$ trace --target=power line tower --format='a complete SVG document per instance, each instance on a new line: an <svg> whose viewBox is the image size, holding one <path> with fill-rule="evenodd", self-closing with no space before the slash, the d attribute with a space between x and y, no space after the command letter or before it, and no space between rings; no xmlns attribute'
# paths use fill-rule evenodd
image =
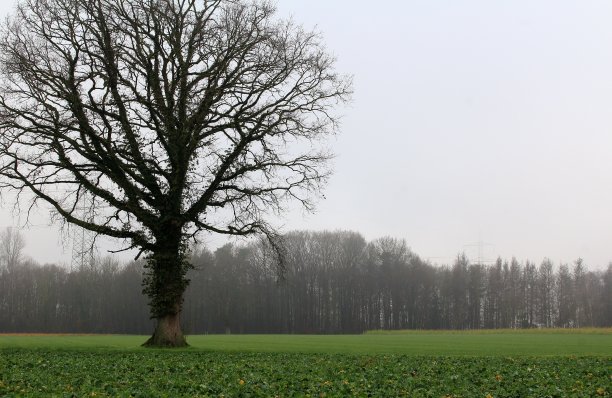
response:
<svg viewBox="0 0 612 398"><path fill-rule="evenodd" d="M96 234L92 231L73 225L72 228L72 249L71 270L81 270L93 266L96 258ZM95 215L95 197L88 195L83 195L80 199L75 210L77 218L89 222L93 222Z"/></svg>
<svg viewBox="0 0 612 398"><path fill-rule="evenodd" d="M489 264L494 262L495 260L486 257L485 248L490 247L494 247L494 244L483 242L481 238L479 241L471 244L464 245L464 249L467 248L475 248L477 252L476 255L477 259L476 264L481 265Z"/></svg>

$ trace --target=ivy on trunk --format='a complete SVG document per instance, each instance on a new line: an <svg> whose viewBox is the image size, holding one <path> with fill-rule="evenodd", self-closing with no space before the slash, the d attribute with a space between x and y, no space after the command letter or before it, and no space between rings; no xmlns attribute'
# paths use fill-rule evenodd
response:
<svg viewBox="0 0 612 398"><path fill-rule="evenodd" d="M175 347L186 346L187 344L182 332L180 322L180 316L183 300L183 295L189 282L185 275L192 266L187 260L184 246L180 241L180 234L176 233L171 235L159 243L159 249L149 256L145 267L146 271L143 281L143 291L149 298L151 317L156 320L156 326L152 337L146 342L144 346L156 346Z"/></svg>

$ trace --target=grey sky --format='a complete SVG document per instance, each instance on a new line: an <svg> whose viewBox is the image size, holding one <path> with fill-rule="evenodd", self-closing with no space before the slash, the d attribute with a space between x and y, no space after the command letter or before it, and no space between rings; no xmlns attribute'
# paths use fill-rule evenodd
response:
<svg viewBox="0 0 612 398"><path fill-rule="evenodd" d="M485 257L512 257L540 262L546 256L557 262L570 262L581 256L590 267L602 267L612 260L612 58L612 2L606 0L420 1L278 0L279 13L322 32L329 49L337 56L339 70L355 75L355 102L346 110L341 135L331 143L337 155L335 172L315 215L305 215L299 209L287 215L283 229L350 229L360 231L369 239L385 235L404 238L416 253L435 262L449 262L461 250L475 255L475 249L465 246L481 239L494 245L485 248ZM58 246L57 229L45 227L44 213L34 222L38 226L26 231L28 253L40 261L58 261L67 257ZM6 203L0 219L0 226L13 223ZM4 16L12 6L11 1L2 0L0 11ZM221 240L210 236L209 243L218 244Z"/></svg>

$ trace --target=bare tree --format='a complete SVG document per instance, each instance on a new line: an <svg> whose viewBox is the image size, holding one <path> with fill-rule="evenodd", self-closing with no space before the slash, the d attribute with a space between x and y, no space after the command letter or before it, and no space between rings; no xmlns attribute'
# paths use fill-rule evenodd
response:
<svg viewBox="0 0 612 398"><path fill-rule="evenodd" d="M204 231L232 235L264 234L273 238L274 230L265 220L266 213L283 211L288 199L294 199L310 210L318 190L327 179L329 156L321 141L337 129L338 118L332 110L350 96L351 80L335 72L333 59L326 51L318 35L274 16L275 9L268 1L218 0L25 0L2 28L0 43L0 173L3 189L13 189L37 202L47 202L62 219L102 235L123 239L149 257L143 291L150 297L151 316L158 321L149 345L181 346L185 344L179 319L189 266L186 250L187 240ZM94 196L96 213L84 220L77 211L83 195Z"/></svg>
<svg viewBox="0 0 612 398"><path fill-rule="evenodd" d="M25 246L25 241L21 233L13 227L8 227L0 233L0 267L4 267L9 272L13 272L22 260L23 250Z"/></svg>

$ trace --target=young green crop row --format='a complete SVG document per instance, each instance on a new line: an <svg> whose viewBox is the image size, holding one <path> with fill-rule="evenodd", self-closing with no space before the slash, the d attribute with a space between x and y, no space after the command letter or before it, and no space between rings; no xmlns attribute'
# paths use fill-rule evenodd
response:
<svg viewBox="0 0 612 398"><path fill-rule="evenodd" d="M367 355L276 353L241 353L194 351L92 351L4 349L0 351L0 396L63 397L93 397L114 396L137 397L336 397L352 396L391 397L399 396L424 397L606 397L611 395L612 375L612 358L606 357L421 357L398 355Z"/></svg>

